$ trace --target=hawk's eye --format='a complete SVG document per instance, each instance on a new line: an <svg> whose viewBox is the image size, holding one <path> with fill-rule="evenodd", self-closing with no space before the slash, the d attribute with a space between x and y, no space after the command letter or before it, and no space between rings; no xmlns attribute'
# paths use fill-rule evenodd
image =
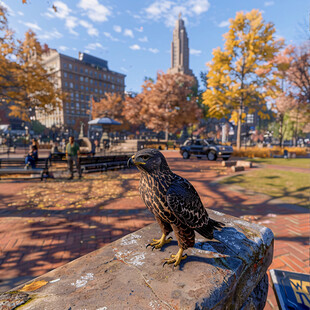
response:
<svg viewBox="0 0 310 310"><path fill-rule="evenodd" d="M143 161L144 160L146 160L150 157L146 155L142 156Z"/></svg>

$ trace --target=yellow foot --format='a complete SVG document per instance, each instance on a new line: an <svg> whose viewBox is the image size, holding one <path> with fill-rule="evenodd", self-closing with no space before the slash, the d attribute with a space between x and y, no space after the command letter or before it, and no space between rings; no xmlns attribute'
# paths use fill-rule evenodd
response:
<svg viewBox="0 0 310 310"><path fill-rule="evenodd" d="M159 249L165 244L170 242L172 239L172 237L170 237L167 239L166 240L166 236L164 233L160 239L153 239L153 242L149 243L146 247L151 246L153 251L154 248Z"/></svg>
<svg viewBox="0 0 310 310"><path fill-rule="evenodd" d="M165 261L163 265L164 266L166 264L173 264L174 262L174 266L178 266L180 264L181 260L183 260L187 258L187 255L186 254L182 256L183 250L184 249L179 249L178 253L175 255L171 255L171 258L167 259L165 259Z"/></svg>

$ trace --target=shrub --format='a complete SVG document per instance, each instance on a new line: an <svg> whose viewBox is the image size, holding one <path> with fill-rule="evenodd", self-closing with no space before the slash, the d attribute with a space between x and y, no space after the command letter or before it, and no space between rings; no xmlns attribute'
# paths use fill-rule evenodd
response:
<svg viewBox="0 0 310 310"><path fill-rule="evenodd" d="M276 146L275 147L269 148L252 147L242 148L240 150L234 149L232 156L239 157L245 157L252 158L256 157L263 158L271 158L275 156L283 156L285 148L289 153L295 153L297 157L298 156L306 156L307 152L306 148L296 147L287 147L283 148Z"/></svg>

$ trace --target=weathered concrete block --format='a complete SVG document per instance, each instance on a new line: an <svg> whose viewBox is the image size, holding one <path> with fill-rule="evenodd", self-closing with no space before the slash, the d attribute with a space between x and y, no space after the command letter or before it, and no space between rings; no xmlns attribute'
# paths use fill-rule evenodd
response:
<svg viewBox="0 0 310 310"><path fill-rule="evenodd" d="M31 300L20 308L23 310L90 309L198 309L253 309L252 305L257 305L257 309L263 309L266 299L267 290L266 283L266 271L272 261L273 251L273 234L270 229L210 210L210 217L225 223L225 227L214 234L215 239L207 241L197 233L195 247L187 250L188 258L182 262L178 269L171 266L162 266L163 260L176 253L178 249L176 240L173 234L174 241L164 246L162 250L153 250L144 246L153 239L160 237L161 233L157 224L152 224L110 244L39 277L35 281L44 280L49 283L34 291L28 293ZM14 291L22 288L18 287Z"/></svg>
<svg viewBox="0 0 310 310"><path fill-rule="evenodd" d="M242 166L234 166L230 168L233 170L231 171L236 172L243 171L246 169Z"/></svg>
<svg viewBox="0 0 310 310"><path fill-rule="evenodd" d="M253 163L248 161L242 161L238 160L236 164L237 167L239 167L252 168L253 167Z"/></svg>
<svg viewBox="0 0 310 310"><path fill-rule="evenodd" d="M236 165L237 163L237 161L222 161L222 166L225 167L231 167Z"/></svg>

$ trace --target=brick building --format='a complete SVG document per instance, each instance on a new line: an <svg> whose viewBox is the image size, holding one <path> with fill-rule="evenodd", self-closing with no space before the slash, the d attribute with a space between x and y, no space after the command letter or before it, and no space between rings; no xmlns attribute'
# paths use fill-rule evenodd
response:
<svg viewBox="0 0 310 310"><path fill-rule="evenodd" d="M103 98L106 92L118 93L123 94L125 89L125 75L114 71L109 70L107 61L85 53L79 53L78 59L62 54L53 49L48 49L43 57L43 65L53 74L52 77L57 87L61 88L63 92L69 95L67 100L61 104L61 107L51 114L46 114L36 110L36 118L44 125L49 128L53 126L72 129L79 127L81 120L86 126L89 119L90 102L91 96L96 100Z"/></svg>

